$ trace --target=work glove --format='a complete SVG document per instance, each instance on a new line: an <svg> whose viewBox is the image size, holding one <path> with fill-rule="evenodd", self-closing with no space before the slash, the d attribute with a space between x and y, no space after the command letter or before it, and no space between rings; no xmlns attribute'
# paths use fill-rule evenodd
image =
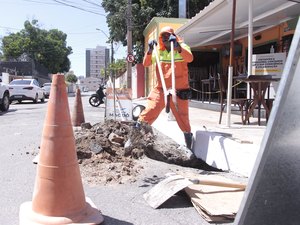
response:
<svg viewBox="0 0 300 225"><path fill-rule="evenodd" d="M154 45L158 45L157 44L156 40L149 40L148 44L149 50L151 50L152 51L154 47Z"/></svg>
<svg viewBox="0 0 300 225"><path fill-rule="evenodd" d="M178 48L179 44L178 45L177 39L175 34L171 34L168 41L171 42L173 42L174 46L174 48Z"/></svg>

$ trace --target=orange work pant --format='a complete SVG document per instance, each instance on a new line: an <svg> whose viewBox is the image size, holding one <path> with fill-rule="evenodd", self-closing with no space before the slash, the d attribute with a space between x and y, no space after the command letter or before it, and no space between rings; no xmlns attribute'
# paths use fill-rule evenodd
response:
<svg viewBox="0 0 300 225"><path fill-rule="evenodd" d="M165 107L165 103L164 94L162 88L154 88L149 95L147 99L147 105L145 110L143 110L139 117L139 121L144 122L145 122L151 125L157 118L161 112ZM178 125L183 132L191 132L191 129L189 121L189 115L188 100L183 100L177 97L176 98L176 102L177 108L175 105L172 100L172 98L170 98L170 108L176 120Z"/></svg>

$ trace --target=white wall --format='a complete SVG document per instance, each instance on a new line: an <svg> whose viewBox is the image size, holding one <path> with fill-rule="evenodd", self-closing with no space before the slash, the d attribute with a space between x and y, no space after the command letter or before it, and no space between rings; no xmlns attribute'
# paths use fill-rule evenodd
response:
<svg viewBox="0 0 300 225"><path fill-rule="evenodd" d="M3 72L2 73L2 83L7 84L9 84L9 73Z"/></svg>

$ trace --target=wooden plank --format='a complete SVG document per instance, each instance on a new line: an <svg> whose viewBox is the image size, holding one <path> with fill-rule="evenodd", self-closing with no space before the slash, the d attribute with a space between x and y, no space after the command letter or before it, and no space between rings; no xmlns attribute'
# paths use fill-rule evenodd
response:
<svg viewBox="0 0 300 225"><path fill-rule="evenodd" d="M157 208L175 194L181 190L194 183L180 175L173 175L168 177L159 183L157 184L151 189L143 195L144 198L151 207L156 208Z"/></svg>

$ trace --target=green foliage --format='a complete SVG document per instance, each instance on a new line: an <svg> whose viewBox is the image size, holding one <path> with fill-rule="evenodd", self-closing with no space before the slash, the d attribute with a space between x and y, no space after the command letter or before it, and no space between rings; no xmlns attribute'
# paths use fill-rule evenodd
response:
<svg viewBox="0 0 300 225"><path fill-rule="evenodd" d="M70 67L70 61L68 57L72 52L72 48L68 46L66 41L67 35L61 31L56 29L52 29L48 31L40 28L37 20L31 20L33 22L25 21L24 25L24 29L19 32L11 34L2 38L2 47L3 55L4 59L9 60L14 60L19 61L29 57L30 59L43 65L52 73L63 72L69 71Z"/></svg>
<svg viewBox="0 0 300 225"><path fill-rule="evenodd" d="M115 76L116 78L120 76L125 72L126 72L126 70L127 64L125 59L117 59L117 60L109 65L107 69L107 74L112 75L110 76ZM103 73L105 72L104 70Z"/></svg>
<svg viewBox="0 0 300 225"><path fill-rule="evenodd" d="M163 1L159 0L132 0L132 37L133 49L137 64L138 63L142 62L143 55L144 49L144 39L143 32L145 28L153 17L168 17L166 18L174 17L174 18L178 17L178 0L167 0ZM127 30L127 8L128 0L103 0L102 5L105 10L107 14L107 22L110 32L110 40L118 42L122 42L125 47L127 44L127 36L126 38ZM189 0L187 6L187 17L190 18L196 15L202 9L209 4L213 0Z"/></svg>
<svg viewBox="0 0 300 225"><path fill-rule="evenodd" d="M66 81L70 83L76 83L78 80L77 76L75 75L73 71L69 71L71 72L66 73L65 78Z"/></svg>

